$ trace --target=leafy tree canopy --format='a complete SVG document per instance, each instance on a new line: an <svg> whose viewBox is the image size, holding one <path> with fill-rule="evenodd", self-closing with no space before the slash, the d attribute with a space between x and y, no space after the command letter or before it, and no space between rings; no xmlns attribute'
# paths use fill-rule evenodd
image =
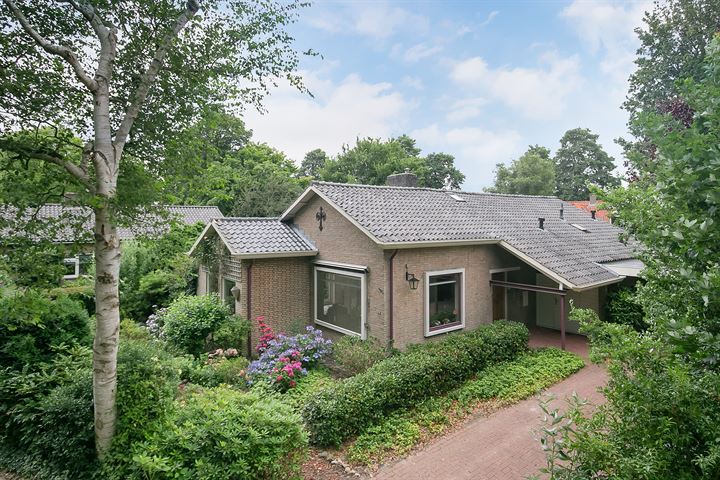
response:
<svg viewBox="0 0 720 480"><path fill-rule="evenodd" d="M338 156L327 161L319 173L319 179L327 181L376 185L384 185L389 175L409 170L417 175L419 185L432 188L459 188L466 176L454 166L454 157L444 153L432 153L424 157L420 157L421 151L416 145L416 141L406 134L386 141L371 138L357 139L355 146L351 147L346 145Z"/></svg>
<svg viewBox="0 0 720 480"><path fill-rule="evenodd" d="M324 150L318 148L306 153L300 167L301 175L309 177L317 177L319 174L322 168L324 168L329 158L327 154Z"/></svg>
<svg viewBox="0 0 720 480"><path fill-rule="evenodd" d="M620 180L612 174L614 167L613 159L604 151L597 141L598 135L592 133L589 129L577 128L566 131L560 141L560 147L555 155L556 173L556 194L561 198L567 200L575 200L586 199L589 194L588 184L593 184L603 188L620 186Z"/></svg>
<svg viewBox="0 0 720 480"><path fill-rule="evenodd" d="M493 187L485 189L487 191L497 193L535 195L553 195L555 190L555 165L550 156L550 149L536 145L530 147L521 157L513 161L509 167L503 164L496 164L495 183Z"/></svg>

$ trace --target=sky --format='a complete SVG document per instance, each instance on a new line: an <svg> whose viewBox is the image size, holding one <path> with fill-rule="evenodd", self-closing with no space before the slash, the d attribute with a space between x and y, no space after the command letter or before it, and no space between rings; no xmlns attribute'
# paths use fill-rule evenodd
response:
<svg viewBox="0 0 720 480"><path fill-rule="evenodd" d="M408 133L425 153L446 152L455 156L457 166L466 176L464 190L477 191L492 184L495 164L512 162L532 144L540 144L556 151L564 131L581 126L598 134L600 143L621 166L621 151L613 140L626 134L627 115L621 108L638 43L634 28L642 24L643 12L651 7L651 1L576 0L572 1L384 1L380 0L328 1L319 0L301 11L298 22L291 27L298 51L312 49L321 55L301 59L300 71L313 96L301 94L288 85L280 85L265 101L265 113L246 112L245 121L254 133L254 140L270 144L299 163L306 152L318 147L335 156L345 144L353 145L358 137L388 138Z"/></svg>

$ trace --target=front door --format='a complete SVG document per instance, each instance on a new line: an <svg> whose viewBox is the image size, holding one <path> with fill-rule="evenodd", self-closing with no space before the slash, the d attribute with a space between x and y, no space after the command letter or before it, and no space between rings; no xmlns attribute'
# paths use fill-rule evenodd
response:
<svg viewBox="0 0 720 480"><path fill-rule="evenodd" d="M507 319L506 314L506 288L494 286L492 289L492 293L493 321L498 320ZM492 280L501 281L506 281L506 272L498 272L491 275Z"/></svg>

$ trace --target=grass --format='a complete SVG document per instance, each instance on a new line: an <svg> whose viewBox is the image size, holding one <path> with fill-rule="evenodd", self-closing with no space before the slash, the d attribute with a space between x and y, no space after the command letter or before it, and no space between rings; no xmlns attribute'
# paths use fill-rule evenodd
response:
<svg viewBox="0 0 720 480"><path fill-rule="evenodd" d="M446 431L471 414L483 411L487 413L530 396L554 384L581 369L584 365L583 359L574 354L553 348L547 348L532 351L514 360L485 369L474 378L443 396L429 398L411 409L398 411L388 416L380 423L368 429L344 447L346 458L353 464L373 467L388 459L403 456L417 446Z"/></svg>

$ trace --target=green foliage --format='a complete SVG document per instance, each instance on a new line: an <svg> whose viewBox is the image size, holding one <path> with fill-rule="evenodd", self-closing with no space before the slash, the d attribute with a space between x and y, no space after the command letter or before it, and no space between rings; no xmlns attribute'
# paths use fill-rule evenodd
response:
<svg viewBox="0 0 720 480"><path fill-rule="evenodd" d="M508 194L541 195L553 195L555 191L555 163L549 156L549 149L535 145L530 147L520 158L513 160L509 168L503 164L496 164L494 187L485 189L490 192Z"/></svg>
<svg viewBox="0 0 720 480"><path fill-rule="evenodd" d="M615 167L613 160L602 148L597 141L598 135L592 133L589 129L576 128L567 131L560 140L560 146L554 158L556 167L556 195L565 200L583 200L588 198L590 184L604 188L620 186L620 179L611 174Z"/></svg>
<svg viewBox="0 0 720 480"><path fill-rule="evenodd" d="M329 158L326 152L318 148L306 153L301 164L300 171L303 176L314 178L318 176L320 172L325 166L329 159Z"/></svg>
<svg viewBox="0 0 720 480"><path fill-rule="evenodd" d="M606 312L607 320L614 323L629 325L638 331L642 331L647 330L648 326L644 319L644 313L641 305L637 303L634 291L626 287L621 287L612 290L608 293L606 301Z"/></svg>
<svg viewBox="0 0 720 480"><path fill-rule="evenodd" d="M245 374L250 361L243 357L228 358L222 357L217 359L210 359L201 366L193 370L190 375L190 382L206 387L212 388L223 384L243 388L247 385Z"/></svg>
<svg viewBox="0 0 720 480"><path fill-rule="evenodd" d="M649 479L663 478L684 479L715 479L720 468L720 407L717 402L707 401L720 391L720 376L715 371L699 371L674 351L673 347L654 332L639 333L627 325L610 324L598 321L591 311L582 311L580 315L591 320L583 325L592 340L591 358L607 366L610 379L603 392L608 402L596 407L594 414L588 417L581 405L573 405L565 415L574 422L575 428L567 431L562 439L564 448L559 458L549 459L550 466L559 473L555 478L595 478L600 473L608 478Z"/></svg>
<svg viewBox="0 0 720 480"><path fill-rule="evenodd" d="M307 375L297 377L297 383L295 387L288 390L280 396L281 400L293 407L296 412L300 413L305 404L315 395L319 392L333 385L337 382L325 368L313 368L309 370ZM258 385L263 385L267 386L268 382L259 382ZM276 392L276 389L271 389L272 392ZM255 385L252 390L255 390Z"/></svg>
<svg viewBox="0 0 720 480"><path fill-rule="evenodd" d="M355 463L367 465L384 461L389 456L402 456L417 445L444 431L457 421L472 413L481 402L493 399L506 403L518 401L554 384L582 368L584 364L582 359L571 353L551 348L532 351L513 360L486 368L473 378L442 396L427 399L408 409L402 409L390 414L379 423L365 430L353 441L347 451L348 459Z"/></svg>
<svg viewBox="0 0 720 480"><path fill-rule="evenodd" d="M219 348L222 349L234 348L242 352L246 352L248 334L252 328L251 324L248 320L232 315L214 330L206 349L210 350Z"/></svg>
<svg viewBox="0 0 720 480"><path fill-rule="evenodd" d="M466 177L454 166L454 157L444 153L432 153L420 158L420 151L415 144L415 140L405 135L385 141L371 138L357 139L355 147L345 145L341 153L335 158L325 161L324 167L319 170L319 179L327 181L376 185L384 185L389 175L403 172L408 169L417 175L419 185L432 188L459 188Z"/></svg>
<svg viewBox="0 0 720 480"><path fill-rule="evenodd" d="M211 334L217 330L224 324L230 321L230 312L227 306L222 302L216 294L201 296L180 296L166 309L159 314L163 335L168 344L184 352L197 356L207 350Z"/></svg>
<svg viewBox="0 0 720 480"><path fill-rule="evenodd" d="M3 321L0 325L0 366L9 366L15 368L47 361L54 355L54 349L62 345L80 344L88 346L91 342L88 315L82 304L64 295L57 295L54 299L39 291L31 289L0 297L0 317Z"/></svg>
<svg viewBox="0 0 720 480"><path fill-rule="evenodd" d="M81 302L90 316L95 314L95 303L94 280L84 277L71 281L64 281L60 287L51 289L48 293L50 297L54 298L58 296L66 296L72 300Z"/></svg>
<svg viewBox="0 0 720 480"><path fill-rule="evenodd" d="M220 387L187 396L177 403L175 410L147 440L134 449L133 459L138 470L149 478L198 479L281 479L298 478L300 464L306 453L307 439L299 416L291 411L290 407L274 399L262 399L258 396Z"/></svg>
<svg viewBox="0 0 720 480"><path fill-rule="evenodd" d="M353 376L363 372L378 362L389 356L389 352L376 338L370 338L365 340L352 336L345 336L333 344L332 360L337 366L344 376Z"/></svg>
<svg viewBox="0 0 720 480"><path fill-rule="evenodd" d="M302 412L313 443L320 445L338 445L344 440L377 422L387 414L399 408L407 407L426 398L443 393L455 387L478 371L492 364L511 359L527 348L528 332L524 325L508 322L497 322L469 332L449 336L440 341L419 345L405 354L392 357L378 363L363 373L321 391L308 402Z"/></svg>
<svg viewBox="0 0 720 480"><path fill-rule="evenodd" d="M189 225L173 223L170 230L162 236L155 238L144 238L122 243L123 261L121 265L120 278L121 283L120 290L123 314L138 321L144 321L152 312L154 308L167 306L181 294L193 292L197 276L197 266L187 253L203 228L203 224Z"/></svg>

